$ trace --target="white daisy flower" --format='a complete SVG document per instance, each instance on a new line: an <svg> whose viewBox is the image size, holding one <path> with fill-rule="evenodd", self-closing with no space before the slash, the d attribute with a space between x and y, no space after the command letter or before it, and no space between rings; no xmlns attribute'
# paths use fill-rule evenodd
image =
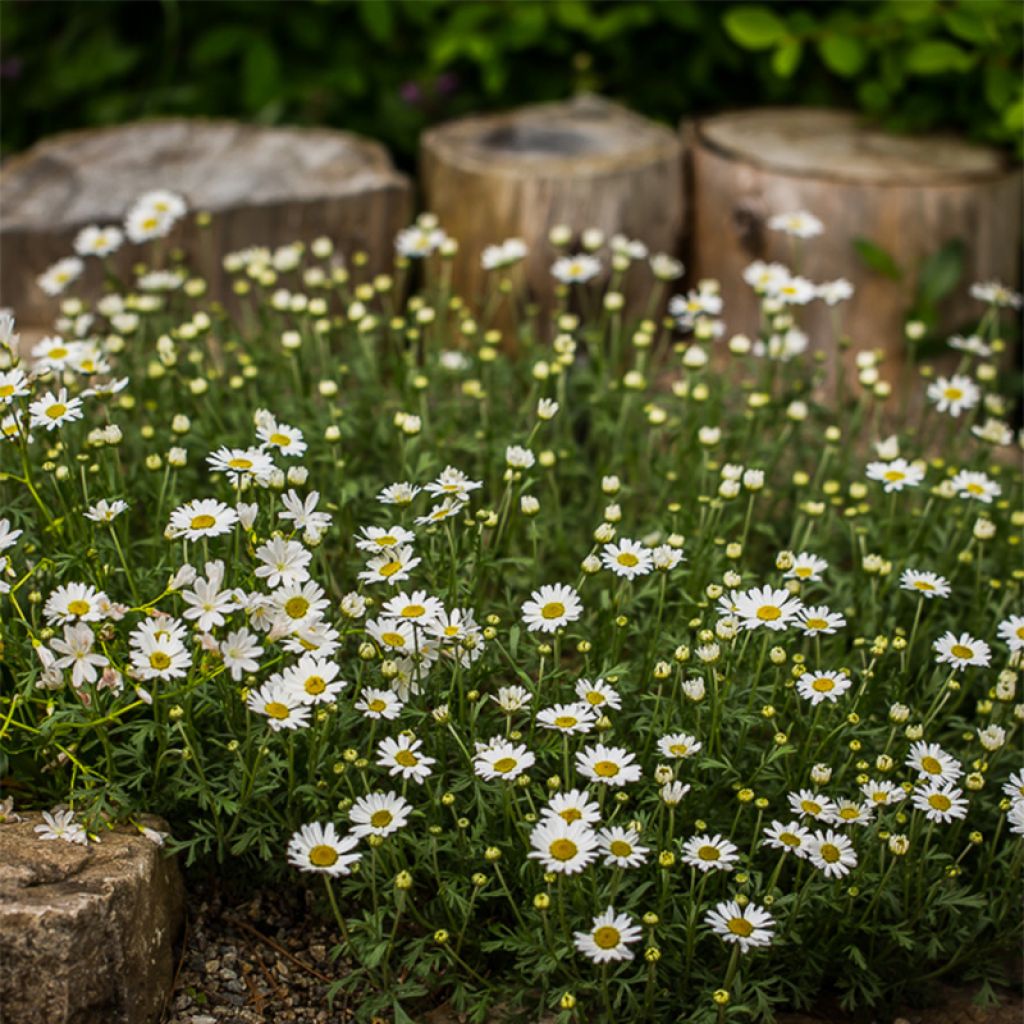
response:
<svg viewBox="0 0 1024 1024"><path fill-rule="evenodd" d="M387 486L380 491L377 497L378 503L404 506L409 505L421 491L420 487L408 482L399 482Z"/></svg>
<svg viewBox="0 0 1024 1024"><path fill-rule="evenodd" d="M589 826L580 821L568 822L559 817L545 817L535 825L530 836L531 849L527 856L540 861L545 871L561 874L577 874L598 857L599 850L597 836Z"/></svg>
<svg viewBox="0 0 1024 1024"><path fill-rule="evenodd" d="M338 836L334 824L309 823L293 834L287 847L287 859L290 864L306 872L322 873L335 877L350 874L351 866L360 860L362 853L350 853L358 843L358 837L354 835Z"/></svg>
<svg viewBox="0 0 1024 1024"><path fill-rule="evenodd" d="M785 578L795 578L805 582L817 582L821 580L821 573L828 569L829 564L826 560L808 552L802 552L794 557L793 565L785 574Z"/></svg>
<svg viewBox="0 0 1024 1024"><path fill-rule="evenodd" d="M601 559L605 567L619 576L629 580L646 575L652 571L653 563L651 552L639 542L625 538L619 541L605 545L602 552Z"/></svg>
<svg viewBox="0 0 1024 1024"><path fill-rule="evenodd" d="M65 625L63 639L55 638L50 641L51 646L55 653L61 656L53 663L56 668L61 670L72 668L72 685L79 689L84 683L95 683L99 675L98 669L108 665L108 660L104 655L93 650L95 639L92 629L85 622L79 622L72 625Z"/></svg>
<svg viewBox="0 0 1024 1024"><path fill-rule="evenodd" d="M205 563L206 578L196 577L191 591L181 591L181 598L189 606L182 616L187 620L196 621L199 629L206 632L225 624L226 617L239 608L234 591L221 589L224 581L225 566L223 561L218 560Z"/></svg>
<svg viewBox="0 0 1024 1024"><path fill-rule="evenodd" d="M906 793L901 786L886 780L879 781L871 780L861 785L860 789L870 804L877 806L886 806L901 802L906 798Z"/></svg>
<svg viewBox="0 0 1024 1024"><path fill-rule="evenodd" d="M574 255L562 257L556 260L551 269L551 274L558 281L565 284L578 283L584 283L596 277L601 271L601 261L595 257L587 254L579 253Z"/></svg>
<svg viewBox="0 0 1024 1024"><path fill-rule="evenodd" d="M559 704L537 711L535 722L543 728L567 734L583 734L591 732L597 722L598 714L589 703L578 702L570 704Z"/></svg>
<svg viewBox="0 0 1024 1024"><path fill-rule="evenodd" d="M658 739L658 748L665 757L683 759L691 757L702 749L702 743L690 734L680 732L666 735Z"/></svg>
<svg viewBox="0 0 1024 1024"><path fill-rule="evenodd" d="M990 647L985 641L975 639L965 632L958 637L948 630L944 635L934 642L933 647L936 653L936 662L940 664L945 663L953 665L955 672L969 666L988 666L990 662Z"/></svg>
<svg viewBox="0 0 1024 1024"><path fill-rule="evenodd" d="M807 239L821 235L824 231L824 224L819 218L806 211L801 210L778 214L771 216L767 223L770 230L779 231L791 236L803 239Z"/></svg>
<svg viewBox="0 0 1024 1024"><path fill-rule="evenodd" d="M674 781L663 784L659 791L659 797L667 806L674 807L680 804L692 787L688 784L684 784L678 781Z"/></svg>
<svg viewBox="0 0 1024 1024"><path fill-rule="evenodd" d="M191 541L196 541L206 537L215 537L231 531L238 520L238 513L222 502L210 498L194 500L181 505L172 512L168 528L173 535Z"/></svg>
<svg viewBox="0 0 1024 1024"><path fill-rule="evenodd" d="M63 258L52 265L41 275L37 279L38 286L49 296L58 296L71 283L80 277L84 269L82 260L74 256Z"/></svg>
<svg viewBox="0 0 1024 1024"><path fill-rule="evenodd" d="M949 783L924 784L913 791L911 798L914 808L923 811L929 821L944 823L966 818L968 805L963 796L963 791Z"/></svg>
<svg viewBox="0 0 1024 1024"><path fill-rule="evenodd" d="M255 552L256 557L262 564L256 567L255 572L256 577L266 580L267 586L272 589L282 585L289 586L302 583L310 578L308 566L312 559L312 553L299 543L275 536L257 548Z"/></svg>
<svg viewBox="0 0 1024 1024"><path fill-rule="evenodd" d="M78 355L83 347L80 342L66 341L61 336L47 336L33 347L32 354L38 368L49 367L55 369L62 369L75 362Z"/></svg>
<svg viewBox="0 0 1024 1024"><path fill-rule="evenodd" d="M781 284L789 278L789 269L779 262L767 263L757 259L745 268L742 275L745 282L760 294L773 294Z"/></svg>
<svg viewBox="0 0 1024 1024"><path fill-rule="evenodd" d="M378 645L385 657L393 657L399 655L412 655L417 648L417 641L412 624L408 621L391 618L370 619L366 624L366 630L368 634Z"/></svg>
<svg viewBox="0 0 1024 1024"><path fill-rule="evenodd" d="M302 431L295 427L282 423L277 422L272 416L269 416L257 426L257 435L262 442L265 448L290 458L301 457L308 449Z"/></svg>
<svg viewBox="0 0 1024 1024"><path fill-rule="evenodd" d="M301 657L298 663L283 670L278 677L281 684L295 694L299 701L306 704L332 703L340 692L348 685L347 681L337 678L340 668L336 663L327 660L315 654L308 654Z"/></svg>
<svg viewBox="0 0 1024 1024"><path fill-rule="evenodd" d="M963 775L963 771L958 760L947 753L937 744L918 741L911 746L905 764L933 783L953 783Z"/></svg>
<svg viewBox="0 0 1024 1024"><path fill-rule="evenodd" d="M6 518L0 518L0 552L5 551L14 546L17 541L23 534L23 530L11 530L11 526L10 521Z"/></svg>
<svg viewBox="0 0 1024 1024"><path fill-rule="evenodd" d="M59 840L73 844L87 846L89 842L89 837L83 826L74 820L74 812L66 809L55 809L50 812L42 812L43 823L34 826L34 830L40 840L49 841Z"/></svg>
<svg viewBox="0 0 1024 1024"><path fill-rule="evenodd" d="M818 297L817 289L813 282L804 277L794 274L778 284L774 290L770 293L771 297L787 305L805 305Z"/></svg>
<svg viewBox="0 0 1024 1024"><path fill-rule="evenodd" d="M1008 646L1011 652L1016 652L1024 650L1024 616L1013 614L1000 622L997 628L997 634Z"/></svg>
<svg viewBox="0 0 1024 1024"><path fill-rule="evenodd" d="M796 625L808 636L825 635L835 634L837 630L845 627L847 623L845 618L841 613L833 612L826 606L807 606L800 609Z"/></svg>
<svg viewBox="0 0 1024 1024"><path fill-rule="evenodd" d="M509 781L514 780L535 763L535 756L524 744L516 745L497 736L487 744L477 744L476 753L473 763L475 773L485 780L502 779Z"/></svg>
<svg viewBox="0 0 1024 1024"><path fill-rule="evenodd" d="M869 479L882 482L884 493L900 492L905 488L918 486L925 479L925 468L917 463L911 463L903 458L895 458L889 461L878 461L869 463L866 468L866 474Z"/></svg>
<svg viewBox="0 0 1024 1024"><path fill-rule="evenodd" d="M528 469L533 467L536 460L533 452L528 449L521 446L514 445L506 446L506 463L510 468L517 469Z"/></svg>
<svg viewBox="0 0 1024 1024"><path fill-rule="evenodd" d="M985 504L991 504L993 499L1000 496L1002 492L1000 485L981 472L962 470L951 479L950 484L957 495L962 498L977 500Z"/></svg>
<svg viewBox="0 0 1024 1024"><path fill-rule="evenodd" d="M733 843L718 834L712 835L704 834L694 836L687 840L682 846L682 859L687 865L705 873L714 870L731 871L738 858L738 849Z"/></svg>
<svg viewBox="0 0 1024 1024"><path fill-rule="evenodd" d="M624 748L607 746L600 742L575 753L576 770L584 777L593 782L616 788L638 780L642 774L641 766L635 762L635 756Z"/></svg>
<svg viewBox="0 0 1024 1024"><path fill-rule="evenodd" d="M803 673L796 683L797 690L800 695L811 702L812 706L816 706L826 701L834 703L853 685L852 680L841 671L820 671L815 673L807 672Z"/></svg>
<svg viewBox="0 0 1024 1024"><path fill-rule="evenodd" d="M30 425L52 430L83 417L81 398L69 397L66 388L61 387L56 395L51 392L45 393L29 405Z"/></svg>
<svg viewBox="0 0 1024 1024"><path fill-rule="evenodd" d="M106 524L111 523L115 518L128 509L129 505L126 501L119 499L109 502L105 499L101 499L84 513L84 517L94 522Z"/></svg>
<svg viewBox="0 0 1024 1024"><path fill-rule="evenodd" d="M792 813L799 815L806 815L817 820L827 821L834 808L833 802L827 798L805 789L787 795Z"/></svg>
<svg viewBox="0 0 1024 1024"><path fill-rule="evenodd" d="M424 490L433 496L457 498L461 502L468 502L471 492L482 487L482 481L471 480L464 472L448 465L436 480L426 485Z"/></svg>
<svg viewBox="0 0 1024 1024"><path fill-rule="evenodd" d="M567 823L580 822L588 826L596 824L601 820L600 806L597 801L593 801L585 790L574 789L566 792L554 794L540 812L542 818L558 818Z"/></svg>
<svg viewBox="0 0 1024 1024"><path fill-rule="evenodd" d="M905 590L917 593L929 600L936 597L947 598L951 595L951 588L948 580L943 577L932 572L909 569L903 571L900 578L900 587Z"/></svg>
<svg viewBox="0 0 1024 1024"><path fill-rule="evenodd" d="M392 586L409 578L412 569L419 565L422 559L414 555L413 548L406 544L395 548L390 548L368 560L366 569L357 575L360 580L367 583L385 583Z"/></svg>
<svg viewBox="0 0 1024 1024"><path fill-rule="evenodd" d="M751 630L764 626L774 631L784 631L802 609L802 603L785 589L777 590L767 585L761 588L753 588L744 592L732 591L728 597L732 612L746 629Z"/></svg>
<svg viewBox="0 0 1024 1024"><path fill-rule="evenodd" d="M863 826L870 824L874 815L874 806L868 803L860 803L846 799L838 799L826 819L827 823L835 825L846 825L855 824Z"/></svg>
<svg viewBox="0 0 1024 1024"><path fill-rule="evenodd" d="M418 525L432 525L460 515L463 511L464 501L456 496L450 495L441 502L433 507L424 515L418 517L413 521Z"/></svg>
<svg viewBox="0 0 1024 1024"><path fill-rule="evenodd" d="M994 280L993 281L973 283L970 287L970 296L979 301L1001 307L1020 309L1022 305L1022 295Z"/></svg>
<svg viewBox="0 0 1024 1024"><path fill-rule="evenodd" d="M0 371L0 405L6 405L12 403L14 399L29 394L28 379L23 371L16 367L12 369Z"/></svg>
<svg viewBox="0 0 1024 1024"><path fill-rule="evenodd" d="M354 704L355 709L361 712L366 718L392 720L398 717L403 707L403 703L393 691L368 687L363 689L359 699Z"/></svg>
<svg viewBox="0 0 1024 1024"><path fill-rule="evenodd" d="M126 215L124 223L125 234L134 244L141 244L147 241L166 236L174 225L175 219L167 214L147 207L133 206Z"/></svg>
<svg viewBox="0 0 1024 1024"><path fill-rule="evenodd" d="M608 867L631 868L642 866L647 860L648 848L643 846L637 841L638 833L632 828L612 827L598 831L598 839L604 859L603 863Z"/></svg>
<svg viewBox="0 0 1024 1024"><path fill-rule="evenodd" d="M575 691L577 696L581 702L595 709L606 709L619 710L621 706L621 698L617 691L600 678L592 681L582 677L576 684Z"/></svg>
<svg viewBox="0 0 1024 1024"><path fill-rule="evenodd" d="M372 793L356 800L349 812L349 819L352 824L351 833L358 837L373 835L384 837L393 833L406 826L413 807L401 796L392 791L385 793Z"/></svg>
<svg viewBox="0 0 1024 1024"><path fill-rule="evenodd" d="M765 844L771 848L794 854L799 858L807 858L812 835L809 830L796 821L784 823L773 820L770 826L763 829Z"/></svg>
<svg viewBox="0 0 1024 1024"><path fill-rule="evenodd" d="M281 499L284 509L278 513L278 519L293 522L296 529L311 531L317 534L325 532L332 522L332 517L330 513L317 511L320 494L316 491L312 491L302 500L294 490L289 490Z"/></svg>
<svg viewBox="0 0 1024 1024"><path fill-rule="evenodd" d="M390 776L400 775L404 779L411 779L420 785L431 773L430 767L436 761L418 752L422 746L422 740L402 734L397 739L385 738L378 743L377 749L378 759L376 763L380 766L388 768Z"/></svg>
<svg viewBox="0 0 1024 1024"><path fill-rule="evenodd" d="M854 293L853 285L846 278L839 278L832 281L824 282L817 285L816 290L817 297L821 298L828 306L833 306L852 297Z"/></svg>
<svg viewBox="0 0 1024 1024"><path fill-rule="evenodd" d="M1024 801L1017 801L1012 804L1007 812L1006 816L1010 832L1016 835L1024 836Z"/></svg>
<svg viewBox="0 0 1024 1024"><path fill-rule="evenodd" d="M268 483L275 467L269 455L260 448L241 449L222 447L207 456L207 462L213 472L221 472L225 474L232 485L237 487L250 479L261 485Z"/></svg>
<svg viewBox="0 0 1024 1024"><path fill-rule="evenodd" d="M419 627L429 628L437 617L444 614L444 607L440 600L427 594L425 590L417 590L410 593L403 591L385 601L381 607L381 614L386 617L406 620ZM464 629L456 622L452 627L452 632L446 634L444 638L453 640L460 639Z"/></svg>
<svg viewBox="0 0 1024 1024"><path fill-rule="evenodd" d="M370 526L362 527L360 533L356 535L356 545L359 549L376 553L401 546L414 544L415 534L400 526L394 525L383 528Z"/></svg>
<svg viewBox="0 0 1024 1024"><path fill-rule="evenodd" d="M88 584L74 582L60 586L51 592L43 608L43 615L50 624L62 624L75 620L82 622L90 622L102 620L106 616L105 608L111 603L105 593Z"/></svg>
<svg viewBox="0 0 1024 1024"><path fill-rule="evenodd" d="M938 412L947 412L954 417L959 417L961 412L974 408L980 399L980 391L973 379L965 375L957 374L949 378L941 376L929 384L926 394L928 399L934 403Z"/></svg>
<svg viewBox="0 0 1024 1024"><path fill-rule="evenodd" d="M531 593L531 598L522 605L523 620L529 630L551 633L564 626L579 619L584 609L577 592L572 586L560 584L542 586Z"/></svg>
<svg viewBox="0 0 1024 1024"><path fill-rule="evenodd" d="M97 225L90 225L78 231L72 246L79 257L86 257L93 255L101 257L109 255L118 250L122 245L124 236L120 230L114 226L101 227Z"/></svg>
<svg viewBox="0 0 1024 1024"><path fill-rule="evenodd" d="M497 695L492 695L490 699L497 703L502 712L509 715L526 707L532 700L532 694L523 687L516 685L499 687Z"/></svg>
<svg viewBox="0 0 1024 1024"><path fill-rule="evenodd" d="M313 579L302 582L280 586L273 591L270 596L277 614L275 622L275 630L279 630L282 634L295 632L319 622L330 603L321 587Z"/></svg>
<svg viewBox="0 0 1024 1024"><path fill-rule="evenodd" d="M858 859L851 840L844 835L830 829L826 831L814 833L809 852L809 859L813 865L823 871L827 877L838 878L846 875L857 866Z"/></svg>
<svg viewBox="0 0 1024 1024"><path fill-rule="evenodd" d="M257 636L244 627L238 630L228 632L219 648L222 659L234 682L239 682L244 674L256 672L259 667L259 658L264 652L263 647L259 645Z"/></svg>
<svg viewBox="0 0 1024 1024"><path fill-rule="evenodd" d="M187 629L180 621L167 617L150 618L140 624L130 633L131 648L130 653L131 661L136 677L142 680L158 679L169 680L186 676L193 660L183 643Z"/></svg>
<svg viewBox="0 0 1024 1024"><path fill-rule="evenodd" d="M254 712L266 716L272 731L294 730L308 726L310 722L310 706L301 701L293 689L284 685L279 681L271 680L248 695L247 707Z"/></svg>
<svg viewBox="0 0 1024 1024"><path fill-rule="evenodd" d="M400 256L415 259L420 259L430 255L442 246L447 240L447 235L443 230L435 226L429 227L414 225L400 230L395 239L395 247Z"/></svg>
<svg viewBox="0 0 1024 1024"><path fill-rule="evenodd" d="M595 963L605 963L632 960L634 953L628 948L642 938L642 929L633 923L628 915L617 914L610 905L604 913L593 918L592 925L588 931L574 933L574 944L577 950Z"/></svg>
<svg viewBox="0 0 1024 1024"><path fill-rule="evenodd" d="M734 900L719 902L704 917L705 923L727 943L738 944L741 953L746 953L755 948L771 945L775 922L771 914L757 904L749 903L742 906Z"/></svg>

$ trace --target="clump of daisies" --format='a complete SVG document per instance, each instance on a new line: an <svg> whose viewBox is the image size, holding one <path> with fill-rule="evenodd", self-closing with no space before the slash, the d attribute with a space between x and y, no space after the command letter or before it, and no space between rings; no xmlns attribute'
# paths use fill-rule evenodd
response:
<svg viewBox="0 0 1024 1024"><path fill-rule="evenodd" d="M994 281L974 286L979 321L909 393L893 394L902 371L865 347L840 368L837 392L802 323L805 308L824 303L845 349L861 347L842 330L851 283L806 276L823 221L801 210L768 221L791 239L791 262L753 262L742 275L761 303L759 326L733 323L718 281L685 282L681 263L626 236L556 225L544 250L556 302L543 316L520 303L526 245L514 237L467 255L429 213L397 235L393 266L377 268L328 239L228 253L223 267L236 301L222 306L173 244L188 202L160 189L133 202L120 225L89 225L38 285L61 302L52 334L23 353L10 315L0 316L0 610L7 686L0 697L5 772L44 809L39 839L89 844L109 821L157 811L173 825L165 846L221 872L313 885L338 927L340 978L362 1020L400 1007L409 1020L445 999L461 1010L498 1005L565 1020L673 1020L683 1004L696 1020L761 1019L837 986L846 1007L888 1004L940 974L1000 980L1004 954L1019 948L1024 821L1020 684L1024 639L1021 451L1000 382L1021 297ZM451 260L465 256L485 270L482 296L454 293ZM105 292L88 299L71 294L90 259L105 263Z"/></svg>

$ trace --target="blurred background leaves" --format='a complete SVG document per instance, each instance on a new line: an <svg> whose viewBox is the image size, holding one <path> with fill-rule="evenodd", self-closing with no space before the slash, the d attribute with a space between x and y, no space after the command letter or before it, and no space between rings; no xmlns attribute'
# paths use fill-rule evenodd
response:
<svg viewBox="0 0 1024 1024"><path fill-rule="evenodd" d="M430 123L461 114L565 97L582 90L599 91L669 124L687 115L756 104L844 105L862 108L895 130L952 129L1020 152L1024 117L1021 63L1024 6L1016 0L879 0L738 4L667 0L478 0L294 0L282 4L241 0L94 0L88 3L0 0L0 78L3 90L2 151L8 155L55 131L144 117L176 114L236 117L252 121L326 124L358 131L386 142L402 166L412 166L419 131Z"/></svg>

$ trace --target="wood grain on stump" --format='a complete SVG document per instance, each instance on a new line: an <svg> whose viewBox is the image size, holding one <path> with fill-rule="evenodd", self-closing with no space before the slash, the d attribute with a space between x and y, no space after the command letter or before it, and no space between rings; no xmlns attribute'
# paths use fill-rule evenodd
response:
<svg viewBox="0 0 1024 1024"><path fill-rule="evenodd" d="M469 300L480 298L485 277L479 261L484 247L517 236L529 245L525 276L531 295L542 300L551 296L554 283L549 271L556 255L546 240L551 226L564 223L577 232L593 226L609 236L618 232L644 241L652 251L676 252L683 224L682 144L672 131L599 97L583 96L572 101L539 105L496 115L465 118L430 129L421 139L421 171L427 206L461 245L454 272L455 287Z"/></svg>
<svg viewBox="0 0 1024 1024"><path fill-rule="evenodd" d="M951 331L978 318L983 309L966 295L969 283L995 278L1011 285L1018 277L1021 240L1021 176L999 152L948 136L898 136L880 131L850 112L796 108L754 110L714 116L683 128L692 145L693 272L721 281L729 330L755 332L758 325L758 302L741 277L743 269L754 260L779 260L793 268L792 240L766 227L770 215L806 209L824 222L825 234L802 243L801 272L816 282L846 277L856 288L855 296L841 307L844 326L858 347L883 348L891 358L898 358L903 346L904 317L911 305L920 264L954 238L965 243L965 277L944 307L942 328ZM854 250L853 239L865 238L885 249L905 272L898 282L867 269ZM828 308L818 301L806 310L811 343L828 344L832 336Z"/></svg>
<svg viewBox="0 0 1024 1024"><path fill-rule="evenodd" d="M327 234L343 252L366 250L376 266L390 260L394 236L412 215L411 185L406 177L396 171L383 145L346 132L319 129L264 127L225 121L176 119L139 122L60 135L43 141L4 165L0 179L0 303L12 306L26 323L50 322L57 304L39 289L35 278L56 260L71 253L75 234L87 224L120 224L128 207L141 193L161 187L182 194L192 211L207 211L215 215L211 227L200 230L189 215L175 227L170 241L189 252L191 264L209 281L213 296L223 297L224 276L221 265L223 254L253 245L274 246ZM115 259L123 270L138 260L145 251L126 243ZM90 258L85 286L99 287L100 267Z"/></svg>

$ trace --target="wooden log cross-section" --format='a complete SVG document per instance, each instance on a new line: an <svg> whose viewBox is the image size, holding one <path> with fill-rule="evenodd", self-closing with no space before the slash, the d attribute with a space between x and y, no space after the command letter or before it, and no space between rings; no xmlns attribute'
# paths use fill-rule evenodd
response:
<svg viewBox="0 0 1024 1024"><path fill-rule="evenodd" d="M190 215L175 226L170 242L188 252L190 265L209 281L211 296L224 299L227 283L221 264L224 254L254 245L272 247L328 235L343 254L363 249L380 270L390 263L395 235L412 217L412 192L409 180L395 170L384 146L347 132L319 129L266 127L214 120L175 119L148 121L60 135L45 140L5 164L0 175L0 304L12 306L23 324L49 324L58 304L43 293L35 279L56 260L71 254L75 233L88 224L120 224L127 209L140 194L160 187L182 194L191 210L213 213L212 226L201 230ZM97 260L88 259L88 273L74 293L97 294L102 276ZM123 274L145 254L143 250L126 243L114 261Z"/></svg>
<svg viewBox="0 0 1024 1024"><path fill-rule="evenodd" d="M455 288L470 301L480 299L485 276L479 261L484 247L516 236L529 245L525 277L531 297L543 301L550 298L555 284L549 271L556 255L547 240L550 227L564 223L578 235L585 228L599 228L607 237L619 233L641 240L654 252L677 253L683 222L683 146L675 133L620 106L592 95L566 102L543 104L495 115L469 117L435 127L424 134L421 141L421 171L427 208L438 216L441 226L460 243L454 271Z"/></svg>
<svg viewBox="0 0 1024 1024"><path fill-rule="evenodd" d="M970 283L994 278L1013 286L1018 274L1021 249L1021 177L1000 152L948 136L899 136L872 127L854 113L833 110L769 108L718 115L683 127L692 144L693 273L721 281L728 330L752 334L758 329L758 301L741 276L752 260L781 261L794 269L793 240L766 225L771 215L805 209L824 222L824 234L800 242L800 272L817 283L845 276L855 287L854 297L841 307L844 327L858 348L883 348L888 359L899 361L904 350L904 326L922 263L955 238L965 245L964 278L942 306L940 329L948 333L979 318L984 308L967 295ZM904 273L899 281L871 269L856 255L854 239L866 239L886 251ZM817 301L803 312L812 344L826 349L834 339L827 306Z"/></svg>

